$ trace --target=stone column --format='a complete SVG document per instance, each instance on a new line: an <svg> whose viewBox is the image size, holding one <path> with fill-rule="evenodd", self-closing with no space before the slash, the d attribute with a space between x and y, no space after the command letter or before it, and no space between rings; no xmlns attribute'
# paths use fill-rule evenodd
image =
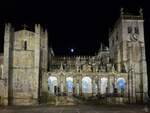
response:
<svg viewBox="0 0 150 113"><path fill-rule="evenodd" d="M114 77L112 76L110 76L110 94L112 95L114 92L114 85L113 87L114 81Z"/></svg>
<svg viewBox="0 0 150 113"><path fill-rule="evenodd" d="M128 55L128 62L129 60L128 65L129 69L128 70L128 80L129 86L128 84L129 89L128 87L129 92L128 90L129 96L129 103L132 103L132 99L133 101L132 96L132 66L131 68L132 61L131 63L132 55L131 45L129 42L128 53L129 57Z"/></svg>
<svg viewBox="0 0 150 113"><path fill-rule="evenodd" d="M117 95L118 95L117 84L117 78L115 74L114 79L114 94ZM116 91L117 91L117 92L116 93Z"/></svg>
<svg viewBox="0 0 150 113"><path fill-rule="evenodd" d="M72 88L73 92L73 95L76 95L76 77L74 75L73 80L73 90Z"/></svg>
<svg viewBox="0 0 150 113"><path fill-rule="evenodd" d="M11 45L12 47L11 42L13 37L11 37L12 35L12 28L11 23L10 25L9 23L5 25L5 29L4 40L4 73L3 77L4 81L4 87L5 85L4 90L4 98L3 96L4 102L3 100L4 105L8 105L9 100L8 100L11 95L12 97L12 89L10 85L11 81L12 82L10 78L10 67L9 69L10 65L10 61L11 51Z"/></svg>
<svg viewBox="0 0 150 113"><path fill-rule="evenodd" d="M82 93L82 75L80 75L79 78L79 94L81 97Z"/></svg>
<svg viewBox="0 0 150 113"><path fill-rule="evenodd" d="M136 84L135 71L133 69L132 76L132 85L133 97L133 103L136 103Z"/></svg>
<svg viewBox="0 0 150 113"><path fill-rule="evenodd" d="M63 82L64 90L63 88L64 91L65 96L67 94L66 87L66 76L64 74L63 78Z"/></svg>
<svg viewBox="0 0 150 113"><path fill-rule="evenodd" d="M128 79L130 78L126 77L128 78L124 80L126 80L126 84L125 88L124 97L128 97L129 96L128 93L129 88L128 90L129 86L129 82Z"/></svg>
<svg viewBox="0 0 150 113"><path fill-rule="evenodd" d="M145 47L143 42L141 45L141 64L140 62L141 66L140 64L141 78L141 83L142 81L141 85L142 83L142 89L141 89L143 93L142 95L143 99L143 103L147 103L148 97L148 83L147 70L146 60L145 53Z"/></svg>
<svg viewBox="0 0 150 113"><path fill-rule="evenodd" d="M42 94L40 100L41 98L40 102L45 103L47 102L48 92L48 76L46 72L44 74L43 72L42 79Z"/></svg>
<svg viewBox="0 0 150 113"><path fill-rule="evenodd" d="M3 78L3 63L1 66L1 75L2 73L1 78L2 80Z"/></svg>
<svg viewBox="0 0 150 113"><path fill-rule="evenodd" d="M79 77L77 75L76 80L76 86L75 91L76 89L75 93L76 91L76 96L79 96L80 94L80 88ZM78 84L78 85L77 86L77 84Z"/></svg>
<svg viewBox="0 0 150 113"><path fill-rule="evenodd" d="M98 77L98 94L100 94L101 90L101 77Z"/></svg>
<svg viewBox="0 0 150 113"><path fill-rule="evenodd" d="M128 76L129 80L129 86L128 84L129 89L128 87L129 92L128 90L129 96L129 103L132 104L132 83L131 70L128 74L129 78Z"/></svg>
<svg viewBox="0 0 150 113"><path fill-rule="evenodd" d="M108 92L107 92L109 96L110 92L110 76L108 76L108 86L107 84Z"/></svg>
<svg viewBox="0 0 150 113"><path fill-rule="evenodd" d="M95 77L93 77L92 80L92 95L95 96Z"/></svg>

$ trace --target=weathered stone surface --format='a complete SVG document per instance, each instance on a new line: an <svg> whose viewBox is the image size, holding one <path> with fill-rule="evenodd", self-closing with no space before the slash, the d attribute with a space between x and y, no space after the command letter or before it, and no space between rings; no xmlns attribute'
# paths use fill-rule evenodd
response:
<svg viewBox="0 0 150 113"><path fill-rule="evenodd" d="M144 20L142 15L137 16L133 15L126 15L122 13L119 19L116 23L114 28L109 35L109 47L104 47L101 43L101 48L95 56L71 56L73 57L65 56L66 57L55 56L52 48L48 48L48 35L47 30L44 30L39 24L35 26L35 31L29 31L25 29L24 30L14 31L14 27L10 24L6 24L5 30L4 43L4 54L0 55L0 104L7 105L34 105L42 103L48 104L63 105L73 105L79 103L109 104L142 103L146 103L148 98L148 88L147 73L145 53L144 33L143 24Z"/></svg>
<svg viewBox="0 0 150 113"><path fill-rule="evenodd" d="M22 113L20 112L25 113L38 113L36 112L41 113L145 113L146 111L149 112L150 108L150 106L140 105L119 105L115 106L111 105L107 106L103 105L82 105L78 106L16 106L0 107L0 109L1 113Z"/></svg>

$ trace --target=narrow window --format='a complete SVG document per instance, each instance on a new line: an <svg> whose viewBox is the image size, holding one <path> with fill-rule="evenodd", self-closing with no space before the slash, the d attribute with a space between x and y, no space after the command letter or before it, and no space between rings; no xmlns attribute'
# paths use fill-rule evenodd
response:
<svg viewBox="0 0 150 113"><path fill-rule="evenodd" d="M139 30L138 27L135 27L135 33L138 34L139 34Z"/></svg>
<svg viewBox="0 0 150 113"><path fill-rule="evenodd" d="M132 33L132 27L130 27L132 26L128 27L128 33Z"/></svg>
<svg viewBox="0 0 150 113"><path fill-rule="evenodd" d="M118 31L116 35L116 39L118 42Z"/></svg>
<svg viewBox="0 0 150 113"><path fill-rule="evenodd" d="M27 50L27 41L25 41L24 44L24 50Z"/></svg>

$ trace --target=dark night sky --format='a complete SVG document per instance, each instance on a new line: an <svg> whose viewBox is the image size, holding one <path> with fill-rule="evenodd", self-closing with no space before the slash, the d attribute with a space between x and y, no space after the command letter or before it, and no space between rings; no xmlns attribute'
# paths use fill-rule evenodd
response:
<svg viewBox="0 0 150 113"><path fill-rule="evenodd" d="M56 55L70 55L69 48L75 48L75 52L74 54L78 55L82 54L83 55L88 55L93 54L97 51L100 46L100 41L108 45L108 31L109 27L112 27L115 22L118 18L120 13L120 7L124 7L125 11L134 12L138 12L140 6L144 9L144 13L145 23L150 23L149 11L150 9L146 2L142 0L138 2L137 0L131 0L130 2L127 0L115 0L115 2L109 2L112 0L102 0L104 1L99 3L97 2L63 2L59 2L33 1L15 0L3 0L6 2L1 2L0 11L0 16L1 30L3 30L3 24L6 22L11 22L16 24L17 28L21 28L21 25L25 23L27 24L29 28L33 28L34 23L39 23L43 25L48 28L49 34L49 42L52 46ZM146 39L149 35L148 29L146 24ZM3 39L3 35L1 32L1 36Z"/></svg>
<svg viewBox="0 0 150 113"><path fill-rule="evenodd" d="M60 1L52 2L47 2L43 0L38 1L16 0L0 0L0 23L1 53L3 50L3 37L4 23L11 22L16 25L17 29L21 29L21 25L25 23L28 25L28 29L33 29L33 25L36 23L39 23L48 28L49 36L49 42L53 48L56 55L71 55L69 48L75 48L74 55L94 55L98 50L100 46L100 42L102 42L106 45L108 45L108 31L109 27L113 27L115 21L119 18L120 12L120 8L122 7L126 8L123 10L133 13L137 12L141 6L143 8L145 23L145 33L146 49L147 53L146 53L148 65L148 70L150 66L150 54L149 50L150 44L149 45L150 39L150 33L149 29L150 23L150 8L148 0L140 0L142 1L134 0L101 0L101 2L89 2L87 1L83 2L71 1L73 2L68 1L58 2ZM149 75L150 73L149 69L148 71Z"/></svg>
<svg viewBox="0 0 150 113"><path fill-rule="evenodd" d="M0 34L2 41L3 39L4 22L11 22L16 25L17 30L22 28L21 27L24 23L28 25L28 29L33 29L35 23L39 23L48 28L49 36L49 42L53 48L56 55L70 55L69 48L75 48L75 52L74 54L78 55L82 54L83 55L87 55L94 54L98 50L100 46L100 42L102 42L106 45L108 45L108 31L109 27L113 27L114 24L119 17L120 13L120 8L122 7L126 8L123 10L133 13L137 13L140 7L144 8L145 30L145 36L146 42L149 42L149 37L150 33L148 28L150 24L150 16L149 9L150 11L149 3L143 0L140 1L136 0L115 0L115 2L109 2L113 0L102 0L104 1L99 3L97 2L67 2L69 1L63 2L54 2L38 1L16 0L5 0L1 0L0 5ZM147 50L149 46L148 43L146 43ZM1 41L1 45L4 43ZM1 51L3 50L1 47ZM148 59L150 61L149 56Z"/></svg>

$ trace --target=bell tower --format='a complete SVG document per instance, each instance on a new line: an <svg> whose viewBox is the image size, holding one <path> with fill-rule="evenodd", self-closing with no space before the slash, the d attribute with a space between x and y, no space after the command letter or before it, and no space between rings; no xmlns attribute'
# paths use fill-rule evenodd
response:
<svg viewBox="0 0 150 113"><path fill-rule="evenodd" d="M120 72L124 73L128 73L128 90L129 102L132 103L146 103L148 96L148 88L147 69L145 51L144 31L144 25L143 14L142 9L139 10L139 14L137 15L125 14L123 10L123 8L121 8L120 13L120 17L115 26L113 30L110 34L109 40L111 51L111 58L114 64L117 71Z"/></svg>

